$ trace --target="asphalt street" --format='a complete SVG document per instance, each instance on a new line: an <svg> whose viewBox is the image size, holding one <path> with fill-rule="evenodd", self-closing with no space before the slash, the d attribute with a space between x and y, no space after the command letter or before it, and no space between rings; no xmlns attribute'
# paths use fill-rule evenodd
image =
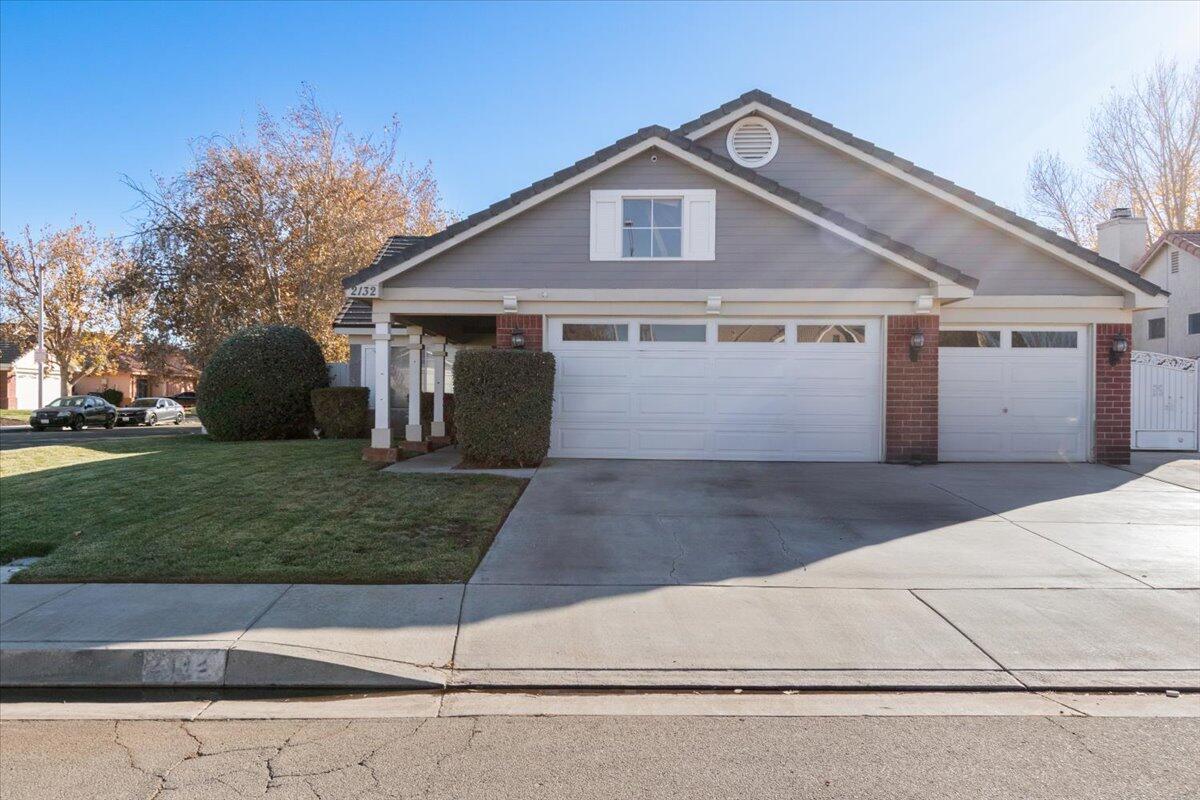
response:
<svg viewBox="0 0 1200 800"><path fill-rule="evenodd" d="M8 800L154 797L163 800L252 797L336 800L343 798L554 798L910 798L1117 799L1195 797L1200 789L1200 720L1194 718L914 717L887 718L537 717L520 716L373 720L165 721L7 721L0 724L0 793Z"/></svg>
<svg viewBox="0 0 1200 800"><path fill-rule="evenodd" d="M199 434L201 427L199 421L193 418L188 420L177 426L169 423L157 425L153 427L137 426L116 427L110 430L102 427L89 427L80 431L52 429L40 432L33 431L26 426L14 427L0 427L0 450L10 450L49 445L66 445L135 437L174 436Z"/></svg>

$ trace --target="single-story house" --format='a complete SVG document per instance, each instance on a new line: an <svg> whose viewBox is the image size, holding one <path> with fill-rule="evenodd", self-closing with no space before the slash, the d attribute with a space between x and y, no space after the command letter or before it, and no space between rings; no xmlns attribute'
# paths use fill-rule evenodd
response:
<svg viewBox="0 0 1200 800"><path fill-rule="evenodd" d="M1139 311L1134 314L1134 343L1135 349L1200 360L1200 231L1172 230L1164 233L1154 242L1134 266L1135 272L1171 292L1167 307Z"/></svg>
<svg viewBox="0 0 1200 800"><path fill-rule="evenodd" d="M937 461L1126 461L1130 450L1130 325L1136 311L1165 307L1167 292L1129 268L1141 250L1124 264L1086 249L927 170L760 91L753 91L676 128L646 127L430 237L393 236L372 263L344 280L348 300L334 326L349 337L359 380L373 389L374 427L366 457L388 458L397 438L410 446L443 433L436 398L432 431L421 426L419 391L425 386L444 395L448 360L456 346L547 349L558 358L550 455L595 458L932 462Z"/></svg>
<svg viewBox="0 0 1200 800"><path fill-rule="evenodd" d="M116 369L103 374L83 377L74 384L74 391L81 394L109 389L115 389L121 392L125 401L143 397L169 397L182 392L194 390L199 376L198 371L181 352L172 351L154 363L139 354L123 356L117 359Z"/></svg>
<svg viewBox="0 0 1200 800"><path fill-rule="evenodd" d="M0 340L0 409L34 409L38 407L38 366L35 361L35 348L22 341ZM42 374L42 399L45 404L60 396L60 371L56 363L47 363Z"/></svg>

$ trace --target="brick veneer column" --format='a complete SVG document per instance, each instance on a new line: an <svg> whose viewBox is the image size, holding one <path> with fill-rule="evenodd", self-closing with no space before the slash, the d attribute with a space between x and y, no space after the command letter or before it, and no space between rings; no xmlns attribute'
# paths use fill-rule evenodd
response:
<svg viewBox="0 0 1200 800"><path fill-rule="evenodd" d="M538 351L543 350L543 317L539 315L506 314L496 316L496 347L500 349L511 349L512 345L511 338L513 331L519 329L524 332L525 350Z"/></svg>
<svg viewBox="0 0 1200 800"><path fill-rule="evenodd" d="M1128 350L1132 350L1132 326L1128 324L1100 324L1096 326L1095 359L1095 459L1100 462L1115 464L1128 464L1130 460L1131 416L1131 371L1130 352L1123 353L1115 364L1109 364L1112 340L1119 334L1123 334L1129 343Z"/></svg>
<svg viewBox="0 0 1200 800"><path fill-rule="evenodd" d="M939 317L934 315L888 316L886 323L887 348L886 353L887 374L885 412L885 457L888 462L936 462L938 458L938 361ZM910 338L918 330L923 330L925 343L915 362L910 359Z"/></svg>

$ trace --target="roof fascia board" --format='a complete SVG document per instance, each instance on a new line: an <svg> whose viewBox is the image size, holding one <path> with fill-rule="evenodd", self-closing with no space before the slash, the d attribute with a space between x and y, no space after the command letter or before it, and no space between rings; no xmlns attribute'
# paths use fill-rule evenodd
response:
<svg viewBox="0 0 1200 800"><path fill-rule="evenodd" d="M1115 288L1133 291L1139 295L1149 296L1128 282L1002 219L870 154L815 129L758 101L754 100L687 134L688 139L696 140L750 113L760 114L863 162L895 178L924 191L1006 232L1016 236L1025 242Z"/></svg>
<svg viewBox="0 0 1200 800"><path fill-rule="evenodd" d="M362 282L358 286L380 286L383 282L416 266L444 251L550 199L653 147L658 147L683 161L791 214L836 234L874 254L929 281L936 287L955 287L953 296L970 296L974 291L909 259L867 239L731 173L657 136L651 136L585 171L530 198L436 246L420 253L414 257ZM346 289L348 297L355 287Z"/></svg>

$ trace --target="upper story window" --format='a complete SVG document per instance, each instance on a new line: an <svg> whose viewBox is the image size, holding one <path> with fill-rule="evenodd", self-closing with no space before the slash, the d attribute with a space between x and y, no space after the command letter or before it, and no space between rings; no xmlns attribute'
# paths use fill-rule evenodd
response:
<svg viewBox="0 0 1200 800"><path fill-rule="evenodd" d="M593 190L590 194L590 260L598 261L715 260L715 209L716 191L712 189L664 189L632 190Z"/></svg>
<svg viewBox="0 0 1200 800"><path fill-rule="evenodd" d="M1187 318L1188 330L1188 335L1200 334L1200 312L1196 312L1194 313L1190 313Z"/></svg>
<svg viewBox="0 0 1200 800"><path fill-rule="evenodd" d="M623 198L623 211L622 216L623 234L622 257L627 258L680 258L682 254L682 198Z"/></svg>

